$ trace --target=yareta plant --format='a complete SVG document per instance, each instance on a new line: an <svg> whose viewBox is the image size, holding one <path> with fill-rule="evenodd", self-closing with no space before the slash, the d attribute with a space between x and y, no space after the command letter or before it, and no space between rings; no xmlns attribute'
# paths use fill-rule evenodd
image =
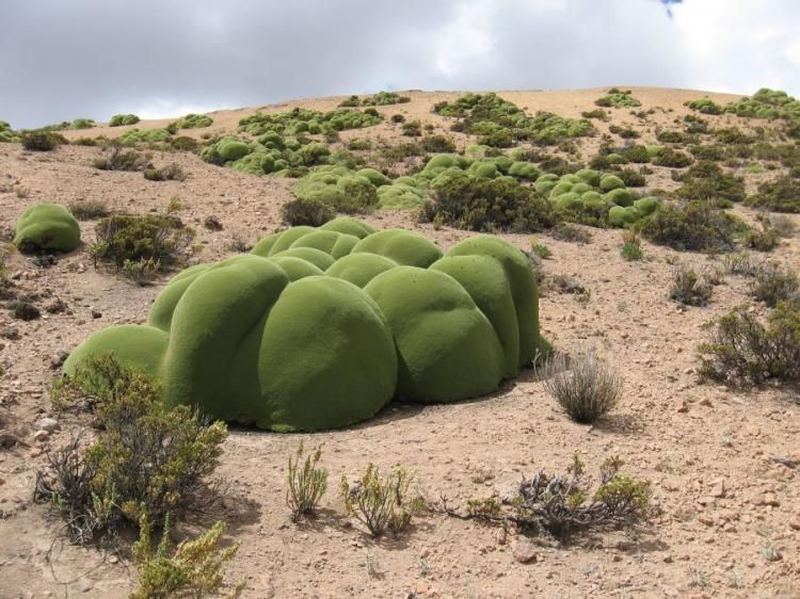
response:
<svg viewBox="0 0 800 599"><path fill-rule="evenodd" d="M248 254L188 268L169 281L152 305L146 325L116 325L93 334L70 355L63 368L69 374L90 355L114 353L118 360L161 380L168 404L192 404L213 417L276 431L311 431L339 428L369 419L393 399L426 403L451 402L489 394L550 348L539 332L537 286L525 254L497 237L482 235L463 240L445 253L422 235L401 229L374 231L368 224L343 216L318 227L298 226L267 236Z"/></svg>
<svg viewBox="0 0 800 599"><path fill-rule="evenodd" d="M78 222L66 208L56 204L43 202L30 206L17 221L15 229L14 244L21 252L69 252L77 248L80 243L80 230Z"/></svg>

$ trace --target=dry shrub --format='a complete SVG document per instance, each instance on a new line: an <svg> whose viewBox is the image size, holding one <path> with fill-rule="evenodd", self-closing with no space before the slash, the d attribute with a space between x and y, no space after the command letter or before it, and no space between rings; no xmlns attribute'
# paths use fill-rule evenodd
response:
<svg viewBox="0 0 800 599"><path fill-rule="evenodd" d="M701 365L699 372L702 378L734 385L751 384L759 385L769 380L792 383L800 383L800 309L797 304L780 303L767 319L766 326L752 313L742 308L736 309L712 323L713 330L711 340L698 348Z"/></svg>
<svg viewBox="0 0 800 599"><path fill-rule="evenodd" d="M466 515L448 508L444 501L444 513L463 519L474 519L504 525L512 524L525 532L539 533L543 531L560 539L565 539L575 533L606 530L633 526L650 516L650 482L635 479L619 473L623 463L618 457L607 458L600 468L599 484L592 493L591 480L585 473L585 466L575 454L572 464L564 474L551 474L541 471L528 478L523 478L512 497L502 501L495 497L468 501Z"/></svg>
<svg viewBox="0 0 800 599"><path fill-rule="evenodd" d="M712 285L703 277L699 275L692 269L682 264L674 267L673 271L672 284L669 295L670 299L684 305L693 306L704 306L708 304L712 295Z"/></svg>
<svg viewBox="0 0 800 599"><path fill-rule="evenodd" d="M592 423L615 407L621 397L623 386L622 379L606 364L598 360L591 349L579 351L571 360L563 353L557 352L544 364L542 375L545 389L559 404L572 419L580 423Z"/></svg>
<svg viewBox="0 0 800 599"><path fill-rule="evenodd" d="M782 268L779 264L768 262L762 264L755 270L753 279L750 286L750 292L756 300L762 301L769 307L774 307L781 301L797 300L800 289L800 281L794 271Z"/></svg>

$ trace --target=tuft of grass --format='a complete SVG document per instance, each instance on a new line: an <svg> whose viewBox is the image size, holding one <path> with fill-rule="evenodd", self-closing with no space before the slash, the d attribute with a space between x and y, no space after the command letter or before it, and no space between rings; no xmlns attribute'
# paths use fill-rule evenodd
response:
<svg viewBox="0 0 800 599"><path fill-rule="evenodd" d="M319 502L326 491L328 474L327 470L316 467L321 457L321 448L317 448L314 452L304 457L303 452L303 446L302 441L293 456L289 457L287 476L287 484L286 501L292 513L292 520L295 521L305 516L311 516L316 513ZM303 459L302 468L300 465Z"/></svg>
<svg viewBox="0 0 800 599"><path fill-rule="evenodd" d="M99 200L80 200L69 204L68 208L75 218L79 220L94 220L108 216L110 212L106 204Z"/></svg>
<svg viewBox="0 0 800 599"><path fill-rule="evenodd" d="M531 252L535 255L542 259L547 259L552 257L552 252L547 245L533 241L532 240L531 247Z"/></svg>
<svg viewBox="0 0 800 599"><path fill-rule="evenodd" d="M623 242L620 251L622 258L627 261L639 261L643 259L644 255L641 245L641 241L637 233L631 230L624 231L622 236Z"/></svg>
<svg viewBox="0 0 800 599"><path fill-rule="evenodd" d="M361 478L351 486L344 475L341 480L340 489L347 513L366 526L374 537L381 537L387 530L396 536L408 526L419 507L417 501L409 498L409 488L414 476L403 468L394 469L386 478L382 478L377 467L370 463Z"/></svg>
<svg viewBox="0 0 800 599"><path fill-rule="evenodd" d="M580 423L592 423L613 409L621 398L623 386L622 379L604 363L599 361L591 349L580 350L572 359L557 351L545 364L542 372L545 390L552 396L572 419Z"/></svg>

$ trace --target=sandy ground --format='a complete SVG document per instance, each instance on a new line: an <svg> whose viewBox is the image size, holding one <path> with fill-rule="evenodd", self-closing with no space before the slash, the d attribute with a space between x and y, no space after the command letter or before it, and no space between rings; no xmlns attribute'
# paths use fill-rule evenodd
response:
<svg viewBox="0 0 800 599"><path fill-rule="evenodd" d="M230 538L242 543L228 576L246 582L244 597L800 597L800 490L798 471L772 460L775 456L800 459L800 407L791 393L772 388L742 393L697 382L695 347L707 337L702 325L737 304L750 303L744 279L729 276L705 308L680 308L666 297L674 259L703 268L720 260L645 244L646 261L630 264L619 256L620 232L591 229L592 243L581 245L538 236L553 252L544 273L574 276L592 291L587 305L550 290L540 304L543 333L561 350L593 345L624 377L624 398L612 417L594 426L577 425L566 418L536 380L527 374L485 400L433 407L391 406L378 418L353 429L312 435L281 435L234 428L226 442L219 474L229 483L228 496L205 518L226 517ZM109 272L94 269L85 246L46 269L15 255L11 264L18 287L65 301L69 311L30 322L13 321L5 310L0 313L0 329L15 328L19 339L0 339L0 360L7 369L0 381L0 427L15 431L25 443L0 453L0 597L123 597L135 587L135 569L115 557L68 545L60 537L60 523L31 501L35 471L45 464L45 450L60 446L89 423L77 417L61 418L61 428L42 444L33 441L34 421L51 411L46 386L54 374L50 360L60 350L69 350L93 331L120 322L142 322L160 286L136 287ZM563 470L577 450L592 471L607 455L621 455L630 474L651 480L658 512L650 524L632 533L602 534L566 548L542 542L534 563L521 564L512 555L523 540L491 528L438 516L420 518L407 536L375 541L345 520L336 487L341 475L356 476L372 461L384 469L402 465L415 471L418 488L432 501L445 494L453 504L503 491L514 481L539 469ZM190 176L185 182L149 182L139 173L102 172L89 166L99 148L65 146L46 154L25 153L18 144L0 144L0 226L9 228L32 200L102 200L115 209L140 213L165 209L171 197L178 196L184 206L179 215L197 230L198 251L192 260L208 261L232 254L230 244L236 237L253 241L280 226L280 206L291 199L291 181L246 175L210 165L189 154L153 154L154 163L177 162ZM323 463L330 471L330 487L320 519L300 526L290 523L283 496L286 460L299 442L324 446ZM611 109L613 123L637 126L646 142L684 113L683 101L701 96L702 92L634 88L634 95L656 112L643 124L626 109ZM565 92L501 92L528 111L547 110L571 117L591 108L602 89ZM398 226L420 230L444 249L470 233L418 224L409 213L375 213L365 219L376 227ZM388 115L400 112L445 129L448 123L429 112L433 103L457 94L414 92L412 103L379 108ZM238 119L254 109L215 112L213 127L189 133L234 131ZM341 137L380 137L388 141L400 140L396 127L384 124L365 130L345 132ZM786 240L772 256L796 267L800 264L800 241ZM329 110L342 98L297 101L270 110L296 106ZM665 168L648 177L650 187L674 187ZM200 223L215 214L225 227L210 233ZM67 135L118 134L126 128L98 128ZM529 235L502 236L522 249L530 249ZM767 561L762 551L770 543L781 552L781 560ZM600 138L582 141L583 158L591 156ZM83 239L93 240L92 222L83 222ZM709 117L716 121L748 125L735 117ZM751 188L761 176L747 175ZM138 126L164 126L155 120ZM732 97L712 94L717 102ZM749 220L752 212L737 208Z"/></svg>

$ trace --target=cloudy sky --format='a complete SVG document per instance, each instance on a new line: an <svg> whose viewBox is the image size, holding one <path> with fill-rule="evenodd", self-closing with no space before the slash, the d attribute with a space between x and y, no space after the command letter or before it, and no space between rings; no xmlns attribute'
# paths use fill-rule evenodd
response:
<svg viewBox="0 0 800 599"><path fill-rule="evenodd" d="M550 89L624 85L647 85L751 93L761 86L780 88L800 95L800 0L156 0L0 0L3 29L0 35L0 118L20 129L83 116L105 121L114 112L134 112L144 117L173 116L188 112L259 104L304 97L369 92L384 89Z"/></svg>

